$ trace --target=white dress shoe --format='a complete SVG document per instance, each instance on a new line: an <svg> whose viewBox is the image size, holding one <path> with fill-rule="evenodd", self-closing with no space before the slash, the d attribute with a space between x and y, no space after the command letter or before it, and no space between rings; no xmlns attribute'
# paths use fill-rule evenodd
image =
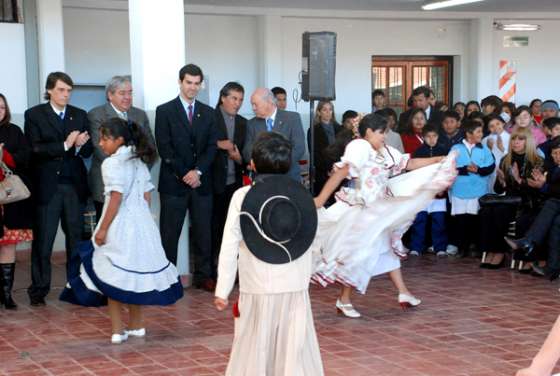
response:
<svg viewBox="0 0 560 376"><path fill-rule="evenodd" d="M402 309L405 310L411 307L415 307L421 304L421 300L416 298L416 297L406 294L402 293L398 295L398 301L401 306Z"/></svg>
<svg viewBox="0 0 560 376"><path fill-rule="evenodd" d="M121 334L113 334L111 338L111 343L116 344L120 344L124 342L128 339L128 335L125 330L125 332Z"/></svg>
<svg viewBox="0 0 560 376"><path fill-rule="evenodd" d="M143 337L146 335L146 331L145 328L139 328L141 329L129 330L125 330L125 334L128 336L137 337Z"/></svg>
<svg viewBox="0 0 560 376"><path fill-rule="evenodd" d="M337 311L341 314L345 315L346 317L353 318L357 318L361 317L361 314L353 308L352 304L348 303L347 304L343 304L338 298L336 304Z"/></svg>

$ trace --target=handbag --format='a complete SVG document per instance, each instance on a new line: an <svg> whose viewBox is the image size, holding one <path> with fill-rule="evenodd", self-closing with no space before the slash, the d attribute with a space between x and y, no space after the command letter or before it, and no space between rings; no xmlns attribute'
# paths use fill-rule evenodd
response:
<svg viewBox="0 0 560 376"><path fill-rule="evenodd" d="M522 198L518 196L513 196L493 194L486 194L479 198L479 203L481 207L487 206L504 205L511 205L516 206L522 204Z"/></svg>
<svg viewBox="0 0 560 376"><path fill-rule="evenodd" d="M19 201L26 199L30 197L30 192L19 176L15 175L8 167L4 162L0 162L0 168L3 170L5 178L0 182L0 205L7 204Z"/></svg>

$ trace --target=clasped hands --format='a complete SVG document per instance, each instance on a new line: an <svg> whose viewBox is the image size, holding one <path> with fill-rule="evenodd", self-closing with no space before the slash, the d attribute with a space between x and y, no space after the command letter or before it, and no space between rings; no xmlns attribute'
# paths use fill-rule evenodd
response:
<svg viewBox="0 0 560 376"><path fill-rule="evenodd" d="M65 145L66 145L68 149L72 148L73 146L80 147L86 144L90 137L87 131L81 132L77 130L76 130L69 133L65 141Z"/></svg>
<svg viewBox="0 0 560 376"><path fill-rule="evenodd" d="M183 182L188 185L193 189L198 187L201 185L200 176L197 170L190 170L182 179Z"/></svg>

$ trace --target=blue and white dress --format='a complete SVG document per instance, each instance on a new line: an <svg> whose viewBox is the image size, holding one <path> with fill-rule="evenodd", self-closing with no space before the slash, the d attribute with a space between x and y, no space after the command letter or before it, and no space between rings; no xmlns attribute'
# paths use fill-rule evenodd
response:
<svg viewBox="0 0 560 376"><path fill-rule="evenodd" d="M154 189L147 166L139 159L133 157L133 149L129 146L121 146L115 154L105 160L102 165L102 176L105 187L104 192L106 198L100 223L104 220L110 193L114 191L122 193L122 200L119 209L108 230L105 245L97 246L94 241L82 242L70 263L68 283L59 299L76 304L91 306L98 306L106 303L106 297L127 304L150 305L165 305L172 304L183 296L183 290L176 267L166 258L158 228L153 218L148 204L144 198L144 193ZM93 240L99 227L99 223L93 234Z"/></svg>

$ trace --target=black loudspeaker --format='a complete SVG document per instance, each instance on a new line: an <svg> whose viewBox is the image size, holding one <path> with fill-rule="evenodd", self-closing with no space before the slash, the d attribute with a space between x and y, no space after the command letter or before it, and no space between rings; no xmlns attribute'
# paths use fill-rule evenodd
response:
<svg viewBox="0 0 560 376"><path fill-rule="evenodd" d="M336 55L336 33L332 32L306 32L303 34L302 47L302 98L304 101L317 100L335 100L335 77Z"/></svg>

